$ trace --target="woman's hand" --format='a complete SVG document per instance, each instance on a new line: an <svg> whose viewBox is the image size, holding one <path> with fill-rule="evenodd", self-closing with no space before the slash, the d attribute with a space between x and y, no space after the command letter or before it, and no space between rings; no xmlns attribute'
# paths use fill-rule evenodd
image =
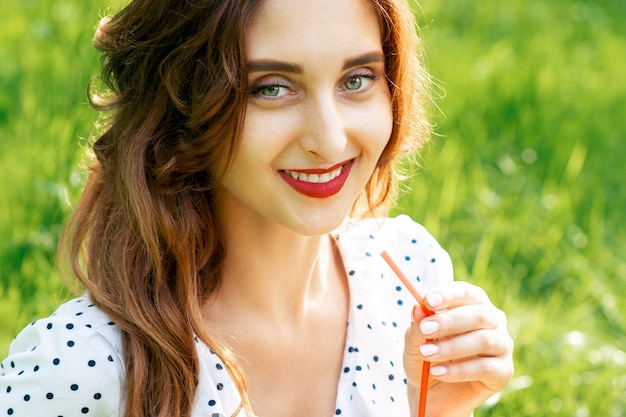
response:
<svg viewBox="0 0 626 417"><path fill-rule="evenodd" d="M513 375L513 363L512 359L513 341L508 333L506 315L492 304L486 293L480 288L465 282L455 282L446 286L435 288L426 294L427 308L437 313L428 317L418 306L413 311L412 323L405 336L404 364L412 415L416 415L423 361L431 361L430 378L427 400L427 415L435 417L469 417L474 409L494 394L503 389Z"/></svg>

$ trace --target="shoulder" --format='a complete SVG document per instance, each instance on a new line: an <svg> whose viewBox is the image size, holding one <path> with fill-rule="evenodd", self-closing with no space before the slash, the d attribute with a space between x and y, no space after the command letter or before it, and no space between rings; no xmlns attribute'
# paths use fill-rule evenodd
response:
<svg viewBox="0 0 626 417"><path fill-rule="evenodd" d="M121 340L119 330L104 313L92 305L86 297L81 297L64 304L50 317L33 322L18 335L11 345L8 357L0 364L0 402L10 414L18 417L36 415L44 408L52 415L118 415L120 410L120 389L123 378L123 363L121 355Z"/></svg>
<svg viewBox="0 0 626 417"><path fill-rule="evenodd" d="M418 281L417 286L425 285L429 287L453 281L453 271L451 259L446 251L442 248L434 237L420 224L405 215L400 215L396 217L380 219L372 218L345 225L336 231L336 236L346 265L364 263L384 269L380 254L385 250L407 274L411 274Z"/></svg>

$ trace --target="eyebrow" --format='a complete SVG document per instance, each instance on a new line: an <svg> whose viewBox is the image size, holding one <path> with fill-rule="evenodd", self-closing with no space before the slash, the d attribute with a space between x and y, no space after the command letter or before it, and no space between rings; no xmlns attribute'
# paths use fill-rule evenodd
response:
<svg viewBox="0 0 626 417"><path fill-rule="evenodd" d="M251 61L247 62L247 69L249 73L256 72L286 72L300 74L304 72L302 67L299 65L275 60L267 59Z"/></svg>
<svg viewBox="0 0 626 417"><path fill-rule="evenodd" d="M259 60L249 61L247 64L247 70L249 73L258 72L285 72L299 74L305 73L301 65L270 59L261 59ZM385 56L381 51L376 51L350 58L344 61L342 68L344 70L358 66L381 62L385 62Z"/></svg>
<svg viewBox="0 0 626 417"><path fill-rule="evenodd" d="M344 70L355 67L369 64L376 63L385 62L385 57L384 53L380 51L375 51L377 52L372 52L368 53L346 60L343 65L342 70Z"/></svg>

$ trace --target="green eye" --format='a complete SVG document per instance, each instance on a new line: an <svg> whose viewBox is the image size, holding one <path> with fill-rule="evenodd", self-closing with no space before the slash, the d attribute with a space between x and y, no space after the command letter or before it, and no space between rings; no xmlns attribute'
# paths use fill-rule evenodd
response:
<svg viewBox="0 0 626 417"><path fill-rule="evenodd" d="M272 97L276 97L280 95L280 90L284 87L276 86L269 86L260 90L259 93L265 96Z"/></svg>
<svg viewBox="0 0 626 417"><path fill-rule="evenodd" d="M347 89L350 90L357 90L361 88L363 84L363 77L359 76L357 77L352 77L347 80L344 84Z"/></svg>

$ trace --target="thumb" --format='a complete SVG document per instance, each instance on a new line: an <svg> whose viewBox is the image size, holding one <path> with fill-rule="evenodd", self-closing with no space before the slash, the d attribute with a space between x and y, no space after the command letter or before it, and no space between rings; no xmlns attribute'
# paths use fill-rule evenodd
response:
<svg viewBox="0 0 626 417"><path fill-rule="evenodd" d="M405 334L405 341L403 359L403 363L408 383L416 387L420 387L420 381L423 362L423 358L418 348L427 341L420 330L419 325L422 319L428 315L419 305L415 305L412 310L411 323Z"/></svg>

